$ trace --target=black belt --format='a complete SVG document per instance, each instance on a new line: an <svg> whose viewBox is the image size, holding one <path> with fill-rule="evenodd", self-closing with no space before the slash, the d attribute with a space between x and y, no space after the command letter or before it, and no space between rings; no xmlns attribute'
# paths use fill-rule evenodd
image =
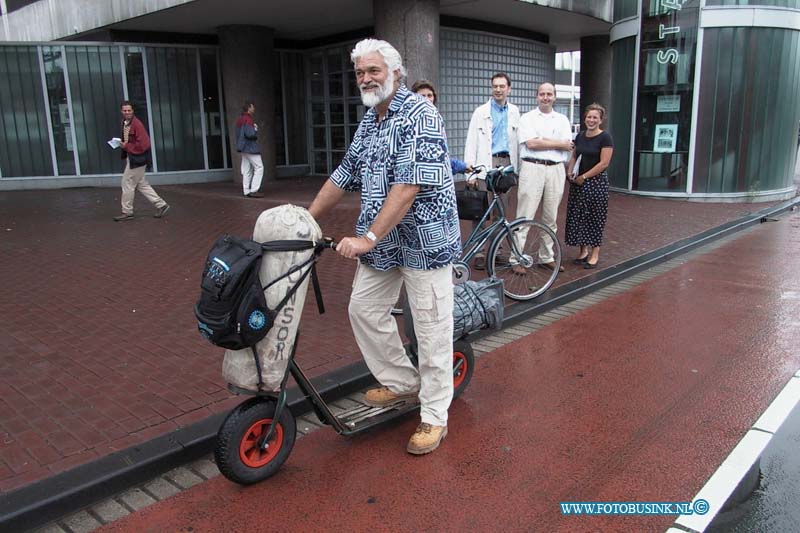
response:
<svg viewBox="0 0 800 533"><path fill-rule="evenodd" d="M509 152L499 152L493 154L493 157L510 157L510 156Z"/></svg>
<svg viewBox="0 0 800 533"><path fill-rule="evenodd" d="M549 166L561 164L563 163L554 161L523 157L522 160L527 162L544 165Z"/></svg>

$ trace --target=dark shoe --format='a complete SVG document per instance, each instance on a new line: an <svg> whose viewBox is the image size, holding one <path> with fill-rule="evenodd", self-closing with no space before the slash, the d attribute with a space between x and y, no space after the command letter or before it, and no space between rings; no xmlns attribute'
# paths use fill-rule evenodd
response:
<svg viewBox="0 0 800 533"><path fill-rule="evenodd" d="M583 268L586 269L596 269L599 262L599 259L598 262L597 262L593 264L588 262L588 261L584 264Z"/></svg>
<svg viewBox="0 0 800 533"><path fill-rule="evenodd" d="M250 198L263 198L264 196L265 195L259 192L253 192L246 195L246 196Z"/></svg>
<svg viewBox="0 0 800 533"><path fill-rule="evenodd" d="M132 213L130 214L122 213L122 214L113 218L114 221L123 221L130 220L134 219L134 215Z"/></svg>
<svg viewBox="0 0 800 533"><path fill-rule="evenodd" d="M576 258L571 262L575 265L582 265L586 263L588 259L589 255L587 253L587 255L581 258Z"/></svg>
<svg viewBox="0 0 800 533"><path fill-rule="evenodd" d="M170 208L171 207L167 204L166 204L161 207L156 209L156 211L154 215L153 214L154 218L161 218L166 215Z"/></svg>
<svg viewBox="0 0 800 533"><path fill-rule="evenodd" d="M511 269L514 274L522 276L526 275L526 269L522 265L516 264L514 265L513 265Z"/></svg>
<svg viewBox="0 0 800 533"><path fill-rule="evenodd" d="M553 271L555 270L555 262L552 262L548 263L539 263L539 267ZM565 270L563 266L559 265L558 272L564 272Z"/></svg>

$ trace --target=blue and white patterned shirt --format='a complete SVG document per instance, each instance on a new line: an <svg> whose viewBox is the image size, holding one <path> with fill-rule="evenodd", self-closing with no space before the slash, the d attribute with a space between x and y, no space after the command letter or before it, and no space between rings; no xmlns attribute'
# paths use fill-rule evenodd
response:
<svg viewBox="0 0 800 533"><path fill-rule="evenodd" d="M363 236L375 220L387 197L391 186L397 184L419 185L421 188L412 205L401 221L369 252L361 257L361 261L376 269L384 271L399 266L422 270L439 268L450 264L460 256L460 230L443 120L436 109L401 85L391 102L383 120L378 123L376 110L370 109L364 116L344 158L330 178L337 187L350 192L361 191L361 211L356 226L356 235Z"/></svg>

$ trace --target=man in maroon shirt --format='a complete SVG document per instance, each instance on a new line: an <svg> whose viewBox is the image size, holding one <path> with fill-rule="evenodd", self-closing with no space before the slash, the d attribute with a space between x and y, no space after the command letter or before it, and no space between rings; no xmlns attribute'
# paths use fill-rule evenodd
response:
<svg viewBox="0 0 800 533"><path fill-rule="evenodd" d="M154 218L161 218L166 214L170 206L159 196L148 182L145 176L145 170L151 159L150 150L150 139L141 121L135 117L132 104L128 101L124 101L121 105L121 113L123 117L122 132L122 158L126 160L126 165L122 176L121 185L122 189L121 202L122 214L113 218L117 221L133 220L133 203L135 192L137 188L156 208Z"/></svg>

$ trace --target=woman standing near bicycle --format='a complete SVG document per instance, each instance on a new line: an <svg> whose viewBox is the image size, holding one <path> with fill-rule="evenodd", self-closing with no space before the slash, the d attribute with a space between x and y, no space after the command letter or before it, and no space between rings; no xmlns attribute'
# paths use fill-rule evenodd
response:
<svg viewBox="0 0 800 533"><path fill-rule="evenodd" d="M607 216L609 193L609 182L606 170L610 163L613 152L613 140L610 134L600 128L605 115L605 109L596 102L586 107L584 118L586 130L579 133L575 140L575 146L568 164L567 177L570 182L565 233L565 244L572 246L580 246L580 251L573 263L587 269L595 269L598 263L603 234ZM580 159L577 170L574 168Z"/></svg>

